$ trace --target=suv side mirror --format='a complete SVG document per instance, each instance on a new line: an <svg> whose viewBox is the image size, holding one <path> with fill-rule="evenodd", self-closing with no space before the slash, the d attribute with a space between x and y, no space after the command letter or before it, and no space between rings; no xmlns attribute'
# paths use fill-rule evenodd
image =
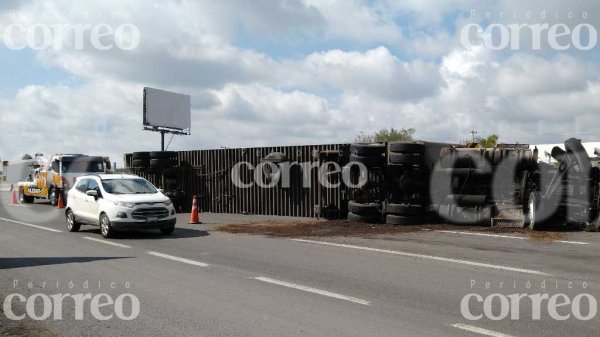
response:
<svg viewBox="0 0 600 337"><path fill-rule="evenodd" d="M88 190L87 192L86 190L86 195L89 196L98 197L98 191L94 190Z"/></svg>
<svg viewBox="0 0 600 337"><path fill-rule="evenodd" d="M159 188L159 189L156 190L160 193L164 193L164 190Z"/></svg>

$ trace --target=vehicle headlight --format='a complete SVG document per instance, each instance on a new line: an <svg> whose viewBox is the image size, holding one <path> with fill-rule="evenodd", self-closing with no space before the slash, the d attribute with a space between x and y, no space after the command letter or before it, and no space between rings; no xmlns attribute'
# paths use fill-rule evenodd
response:
<svg viewBox="0 0 600 337"><path fill-rule="evenodd" d="M168 200L164 201L164 204L167 206L169 206L173 204L173 203L170 199L166 199Z"/></svg>
<svg viewBox="0 0 600 337"><path fill-rule="evenodd" d="M115 202L115 206L116 205L120 207L129 208L133 208L135 205L135 203L131 202L124 202L118 201L120 202Z"/></svg>

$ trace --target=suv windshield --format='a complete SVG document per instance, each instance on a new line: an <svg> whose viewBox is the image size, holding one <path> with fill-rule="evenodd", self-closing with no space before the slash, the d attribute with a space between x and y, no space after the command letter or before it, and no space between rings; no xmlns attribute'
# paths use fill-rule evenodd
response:
<svg viewBox="0 0 600 337"><path fill-rule="evenodd" d="M118 179L102 180L102 185L104 189L107 193L114 194L152 194L157 193L157 189L144 179L137 179Z"/></svg>
<svg viewBox="0 0 600 337"><path fill-rule="evenodd" d="M62 168L64 173L100 173L104 172L104 163L101 161L91 161L77 160L75 161L63 161Z"/></svg>

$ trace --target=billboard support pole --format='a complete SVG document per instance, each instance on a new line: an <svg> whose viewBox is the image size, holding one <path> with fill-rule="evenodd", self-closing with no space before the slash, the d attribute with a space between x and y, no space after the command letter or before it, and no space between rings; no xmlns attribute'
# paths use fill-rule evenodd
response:
<svg viewBox="0 0 600 337"><path fill-rule="evenodd" d="M160 132L161 134L161 151L165 151L165 132L164 130Z"/></svg>

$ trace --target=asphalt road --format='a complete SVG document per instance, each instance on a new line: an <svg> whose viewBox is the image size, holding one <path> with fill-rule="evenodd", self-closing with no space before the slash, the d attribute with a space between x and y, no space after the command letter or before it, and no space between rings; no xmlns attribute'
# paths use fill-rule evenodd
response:
<svg viewBox="0 0 600 337"><path fill-rule="evenodd" d="M33 294L108 294L112 299L130 293L139 300L139 315L132 320L112 319L100 321L91 314L90 304L84 305L83 320L75 320L75 306L73 301L63 301L62 320L50 318L36 322L26 319L22 324L35 324L59 336L427 336L598 336L599 315L589 320L578 320L573 313L567 320L556 320L548 314L548 306L542 305L540 320L533 318L531 301L522 300L505 319L495 320L486 317L483 304L471 300L470 310L473 315L483 314L480 320L468 320L461 311L461 301L468 294L477 294L484 298L492 294L564 294L571 300L584 293L600 300L600 233L571 233L561 242L537 243L525 238L474 235L465 233L432 231L364 238L310 238L286 239L212 232L213 225L241 217L203 214L204 225L188 225L186 215L182 215L173 236L165 237L153 232L127 233L110 240L102 239L97 228L85 227L78 233L67 233L62 211L46 205L9 205L9 193L0 193L0 300L18 292L27 298ZM495 295L495 301L491 301L491 316L502 314L501 297ZM40 298L35 309L39 316L45 306ZM571 306L563 306L558 311L563 314L572 313ZM583 300L580 316L584 316L589 305ZM124 315L131 313L131 305L125 300ZM111 305L102 309L105 314L115 313ZM24 313L16 304L15 312Z"/></svg>

